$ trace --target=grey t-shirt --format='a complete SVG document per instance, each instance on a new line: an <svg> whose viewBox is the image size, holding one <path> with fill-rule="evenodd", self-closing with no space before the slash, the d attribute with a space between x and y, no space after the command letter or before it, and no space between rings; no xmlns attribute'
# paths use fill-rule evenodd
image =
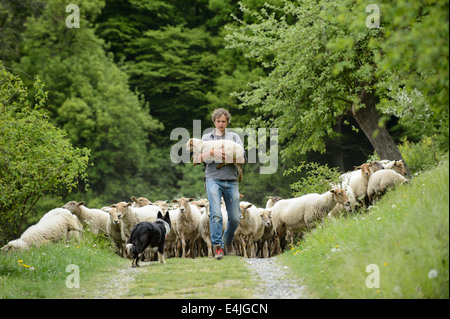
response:
<svg viewBox="0 0 450 319"><path fill-rule="evenodd" d="M211 178L223 180L237 180L238 176L238 171L235 165L225 165L219 169L216 168L219 163L217 163L206 161L205 178ZM206 141L211 140L221 140L219 139L233 140L244 148L243 144L240 137L237 133L231 132L226 130L224 136L217 136L213 133L215 133L215 129L210 133L206 134L202 136L202 140Z"/></svg>

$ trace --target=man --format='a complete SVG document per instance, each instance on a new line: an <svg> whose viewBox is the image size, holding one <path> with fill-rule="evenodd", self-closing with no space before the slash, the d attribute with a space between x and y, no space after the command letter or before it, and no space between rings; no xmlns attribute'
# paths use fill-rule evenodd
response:
<svg viewBox="0 0 450 319"><path fill-rule="evenodd" d="M212 161L214 156L225 159L225 153L222 147L200 154L193 160L197 163L206 162L205 177L206 187L210 208L210 227L211 239L216 260L223 259L224 254L223 247L227 255L235 255L233 245L234 234L239 224L240 216L241 213L239 204L238 171L235 165L226 165L219 169L216 168L218 164ZM229 112L224 109L218 108L212 114L212 120L215 126L215 130L209 134L203 135L202 140L216 140L221 139L232 140L244 147L238 134L225 130L231 121L231 116ZM223 197L228 215L228 221L227 228L222 237L223 218L221 210L221 198ZM245 163L245 158L240 158L235 161L241 164Z"/></svg>

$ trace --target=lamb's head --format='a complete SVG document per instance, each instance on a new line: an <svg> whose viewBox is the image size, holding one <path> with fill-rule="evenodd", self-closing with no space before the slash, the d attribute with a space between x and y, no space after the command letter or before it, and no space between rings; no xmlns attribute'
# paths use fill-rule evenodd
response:
<svg viewBox="0 0 450 319"><path fill-rule="evenodd" d="M102 207L102 211L109 213L109 217L111 221L112 222L117 225L120 221L120 218L122 218L122 214L118 212L118 211L117 207L112 207L112 205L107 207Z"/></svg>
<svg viewBox="0 0 450 319"><path fill-rule="evenodd" d="M195 200L193 199L195 198L187 198L183 197L179 199L173 199L172 202L174 203L178 203L179 207L180 213L184 213L188 211L190 208L189 203Z"/></svg>
<svg viewBox="0 0 450 319"><path fill-rule="evenodd" d="M349 207L351 203L344 189L333 189L329 191L333 194L333 198L336 203L340 203L345 205L343 206Z"/></svg>
<svg viewBox="0 0 450 319"><path fill-rule="evenodd" d="M75 215L79 218L81 218L81 211L80 206L84 205L85 203L84 201L78 202L74 201L70 201L66 203L62 208L69 210L71 213Z"/></svg>
<svg viewBox="0 0 450 319"><path fill-rule="evenodd" d="M262 222L266 228L272 226L271 215L271 210L269 209L265 209L260 212L261 220L262 218Z"/></svg>
<svg viewBox="0 0 450 319"><path fill-rule="evenodd" d="M137 198L133 196L131 198L132 202L136 203L135 204L135 207L142 207L147 205L151 205L152 204L147 198L143 197L141 197Z"/></svg>
<svg viewBox="0 0 450 319"><path fill-rule="evenodd" d="M198 153L199 149L200 150L202 142L202 140L197 138L190 138L185 145L186 152L190 153L191 152Z"/></svg>

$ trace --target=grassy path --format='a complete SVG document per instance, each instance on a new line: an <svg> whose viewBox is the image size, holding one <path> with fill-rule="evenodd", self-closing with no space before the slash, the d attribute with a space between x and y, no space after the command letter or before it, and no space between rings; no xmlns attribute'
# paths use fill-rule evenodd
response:
<svg viewBox="0 0 450 319"><path fill-rule="evenodd" d="M187 259L173 258L167 259L165 265L157 262L141 262L139 268L130 268L130 263L127 259L126 264L110 269L109 274L104 276L98 276L83 289L74 291L71 297L80 298L125 298L140 299L144 298L159 299L176 299L180 298L195 299L213 299L217 298L234 299L253 298L257 284L242 257L227 257L220 261L204 257L206 258Z"/></svg>

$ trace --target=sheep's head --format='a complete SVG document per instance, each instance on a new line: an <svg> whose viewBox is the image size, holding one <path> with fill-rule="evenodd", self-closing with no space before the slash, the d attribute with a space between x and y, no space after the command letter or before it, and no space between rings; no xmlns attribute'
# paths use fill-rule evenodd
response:
<svg viewBox="0 0 450 319"><path fill-rule="evenodd" d="M398 160L400 161L394 161L394 163L392 167L393 170L402 175L405 176L407 175L407 171L402 160Z"/></svg>
<svg viewBox="0 0 450 319"><path fill-rule="evenodd" d="M179 199L173 199L172 202L174 203L178 203L179 207L180 213L184 213L189 209L190 209L189 205L191 205L188 203L194 201L194 198L187 198L183 197Z"/></svg>
<svg viewBox="0 0 450 319"><path fill-rule="evenodd" d="M269 227L272 226L271 215L271 210L269 209L265 209L260 212L261 220L265 227Z"/></svg>
<svg viewBox="0 0 450 319"><path fill-rule="evenodd" d="M151 205L152 204L148 199L144 197L140 197L136 199L136 197L132 196L131 198L132 202L136 203L135 204L135 207L142 207L147 205Z"/></svg>
<svg viewBox="0 0 450 319"><path fill-rule="evenodd" d="M27 249L28 247L26 243L26 242L19 238L20 239L13 240L9 242L8 243L8 244L1 248L2 253L3 252L6 252L10 250L16 250Z"/></svg>
<svg viewBox="0 0 450 319"><path fill-rule="evenodd" d="M369 164L362 164L362 165L357 167L357 169L361 169L361 173L364 178L369 179L369 178L372 173L371 169Z"/></svg>
<svg viewBox="0 0 450 319"><path fill-rule="evenodd" d="M333 199L334 199L336 203L340 203L347 207L347 206L349 207L351 203L344 189L333 189L329 191L333 194Z"/></svg>
<svg viewBox="0 0 450 319"><path fill-rule="evenodd" d="M123 218L124 214L125 216L129 210L128 207L131 207L132 203L125 202L121 202L116 204L110 205L110 207L115 209L117 212L117 216L119 219Z"/></svg>
<svg viewBox="0 0 450 319"><path fill-rule="evenodd" d="M369 164L369 166L372 172L375 172L379 170L384 169L384 166L378 161L371 161Z"/></svg>
<svg viewBox="0 0 450 319"><path fill-rule="evenodd" d="M74 214L79 218L81 218L81 211L80 206L84 205L86 203L83 201L79 202L73 201L69 201L69 202L65 204L62 208L69 210L72 214Z"/></svg>
<svg viewBox="0 0 450 319"><path fill-rule="evenodd" d="M241 219L246 217L245 216L248 214L249 211L247 210L252 206L254 206L250 203L242 202L240 203L241 215Z"/></svg>
<svg viewBox="0 0 450 319"><path fill-rule="evenodd" d="M118 212L118 211L117 207L112 207L112 205L107 207L102 207L102 211L109 213L110 216L109 217L112 223L113 222L115 224L119 224L121 217L122 219L122 214Z"/></svg>

